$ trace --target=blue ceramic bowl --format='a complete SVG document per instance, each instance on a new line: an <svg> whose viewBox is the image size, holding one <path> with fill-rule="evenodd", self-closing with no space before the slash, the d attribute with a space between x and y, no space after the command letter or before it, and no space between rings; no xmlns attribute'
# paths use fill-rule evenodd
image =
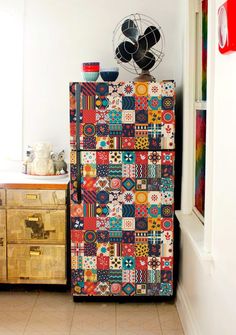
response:
<svg viewBox="0 0 236 335"><path fill-rule="evenodd" d="M102 77L103 81L115 81L118 77L119 73L119 69L117 68L102 68L100 71L101 79Z"/></svg>
<svg viewBox="0 0 236 335"><path fill-rule="evenodd" d="M82 73L84 80L88 82L92 81L96 81L98 79L99 73L100 72L82 72Z"/></svg>

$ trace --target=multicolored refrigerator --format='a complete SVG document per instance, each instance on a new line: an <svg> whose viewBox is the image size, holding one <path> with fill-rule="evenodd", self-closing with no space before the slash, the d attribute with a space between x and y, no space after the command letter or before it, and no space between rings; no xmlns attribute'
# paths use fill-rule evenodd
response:
<svg viewBox="0 0 236 335"><path fill-rule="evenodd" d="M71 181L70 185L71 207L71 272L73 297L82 296L173 296L173 237L174 191L174 174L175 144L174 140L175 124L175 81L163 81L161 82L76 82L70 83Z"/></svg>

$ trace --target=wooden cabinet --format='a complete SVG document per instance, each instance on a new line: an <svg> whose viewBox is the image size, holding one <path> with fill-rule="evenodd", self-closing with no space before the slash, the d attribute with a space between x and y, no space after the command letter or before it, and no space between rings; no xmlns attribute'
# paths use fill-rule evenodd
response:
<svg viewBox="0 0 236 335"><path fill-rule="evenodd" d="M65 245L52 245L30 244L8 244L8 279L11 283L11 281L25 283L29 282L34 283L65 283L65 264L66 263L65 256Z"/></svg>
<svg viewBox="0 0 236 335"><path fill-rule="evenodd" d="M5 189L1 189L0 187L0 208L3 206L5 206Z"/></svg>
<svg viewBox="0 0 236 335"><path fill-rule="evenodd" d="M0 282L5 283L61 284L66 284L66 254L67 250L66 246L67 208L67 183L61 184L0 184Z"/></svg>
<svg viewBox="0 0 236 335"><path fill-rule="evenodd" d="M8 243L60 243L65 244L65 223L66 217L64 209L59 210L51 209L7 209L7 239Z"/></svg>
<svg viewBox="0 0 236 335"><path fill-rule="evenodd" d="M0 206L0 282L2 281L6 281L6 218L5 209L2 209Z"/></svg>
<svg viewBox="0 0 236 335"><path fill-rule="evenodd" d="M20 189L11 189L7 190L7 202L8 206L27 207L41 207L45 206L48 207L61 205L65 205L65 192L61 190L36 190L26 189L28 190Z"/></svg>

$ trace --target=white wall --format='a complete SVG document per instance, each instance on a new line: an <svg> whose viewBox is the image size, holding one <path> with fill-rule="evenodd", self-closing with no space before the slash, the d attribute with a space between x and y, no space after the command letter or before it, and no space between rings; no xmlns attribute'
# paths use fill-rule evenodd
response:
<svg viewBox="0 0 236 335"><path fill-rule="evenodd" d="M212 175L212 194L209 195L212 201L211 257L209 259L199 252L192 238L187 226L181 232L181 263L178 296L178 307L187 335L235 335L235 311L236 289L235 279L236 275L235 240L236 232L235 191L236 187L235 170L236 158L235 131L236 127L235 94L236 52L229 55L221 55L217 48L217 19L214 26L215 36L212 42L215 48L214 66L214 81L208 81L208 85L214 88L214 108L212 118L212 145L213 149L212 158L212 170L207 173ZM212 15L217 18L217 9L225 1L215 0L215 9ZM188 114L188 109L183 112Z"/></svg>
<svg viewBox="0 0 236 335"><path fill-rule="evenodd" d="M10 159L13 160L17 160L21 159L22 141L22 122L23 100L23 52L24 0L7 0L9 1L0 0L0 39L1 43L0 62L0 147L0 171L6 163L8 169L10 166L5 162Z"/></svg>
<svg viewBox="0 0 236 335"><path fill-rule="evenodd" d="M25 0L25 30L24 53L24 136L23 141L24 147L38 140L46 140L54 144L55 150L65 148L69 150L68 86L69 81L82 81L80 70L82 61L95 60L100 61L102 66L115 66L112 44L113 31L120 20L131 13L142 13L152 17L160 24L164 31L166 42L166 55L163 61L153 74L159 79L173 79L177 81L178 93L182 89L182 37L183 33L182 20L182 0L151 0L147 2L139 0L110 0L91 1L73 0ZM133 75L120 68L119 80L132 80Z"/></svg>

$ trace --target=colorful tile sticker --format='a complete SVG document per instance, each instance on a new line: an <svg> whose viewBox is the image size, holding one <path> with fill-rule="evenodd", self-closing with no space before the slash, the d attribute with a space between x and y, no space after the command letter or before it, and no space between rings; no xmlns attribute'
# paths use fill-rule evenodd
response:
<svg viewBox="0 0 236 335"><path fill-rule="evenodd" d="M84 151L80 152L82 191L82 203L78 205L73 196L74 186L73 182L76 177L76 164L71 164L72 177L71 207L72 211L71 224L72 281L73 293L77 295L93 295L97 296L108 295L122 295L126 296L137 295L146 295L167 296L173 294L173 255L174 173L174 151L134 151L104 151L98 152ZM77 161L72 153L73 163Z"/></svg>
<svg viewBox="0 0 236 335"><path fill-rule="evenodd" d="M175 100L175 85L174 81L164 81L160 83L150 82L140 82L94 83L72 83L70 86L70 141L73 150L79 145L80 149L90 150L107 150L112 149L163 150L174 149L175 118L174 114ZM80 102L76 101L76 94L80 89ZM80 122L80 128L76 130L77 125L76 121ZM106 144L101 138L106 137Z"/></svg>
<svg viewBox="0 0 236 335"><path fill-rule="evenodd" d="M70 185L71 205L71 250L72 286L74 295L117 296L168 296L173 294L173 224L174 202L174 151L161 151L162 150L174 149L175 123L174 107L175 103L175 83L170 81L144 83L132 82L98 83L70 83L70 103L71 181ZM80 156L80 166L76 150L82 149ZM81 196L78 191L78 183L82 185Z"/></svg>

